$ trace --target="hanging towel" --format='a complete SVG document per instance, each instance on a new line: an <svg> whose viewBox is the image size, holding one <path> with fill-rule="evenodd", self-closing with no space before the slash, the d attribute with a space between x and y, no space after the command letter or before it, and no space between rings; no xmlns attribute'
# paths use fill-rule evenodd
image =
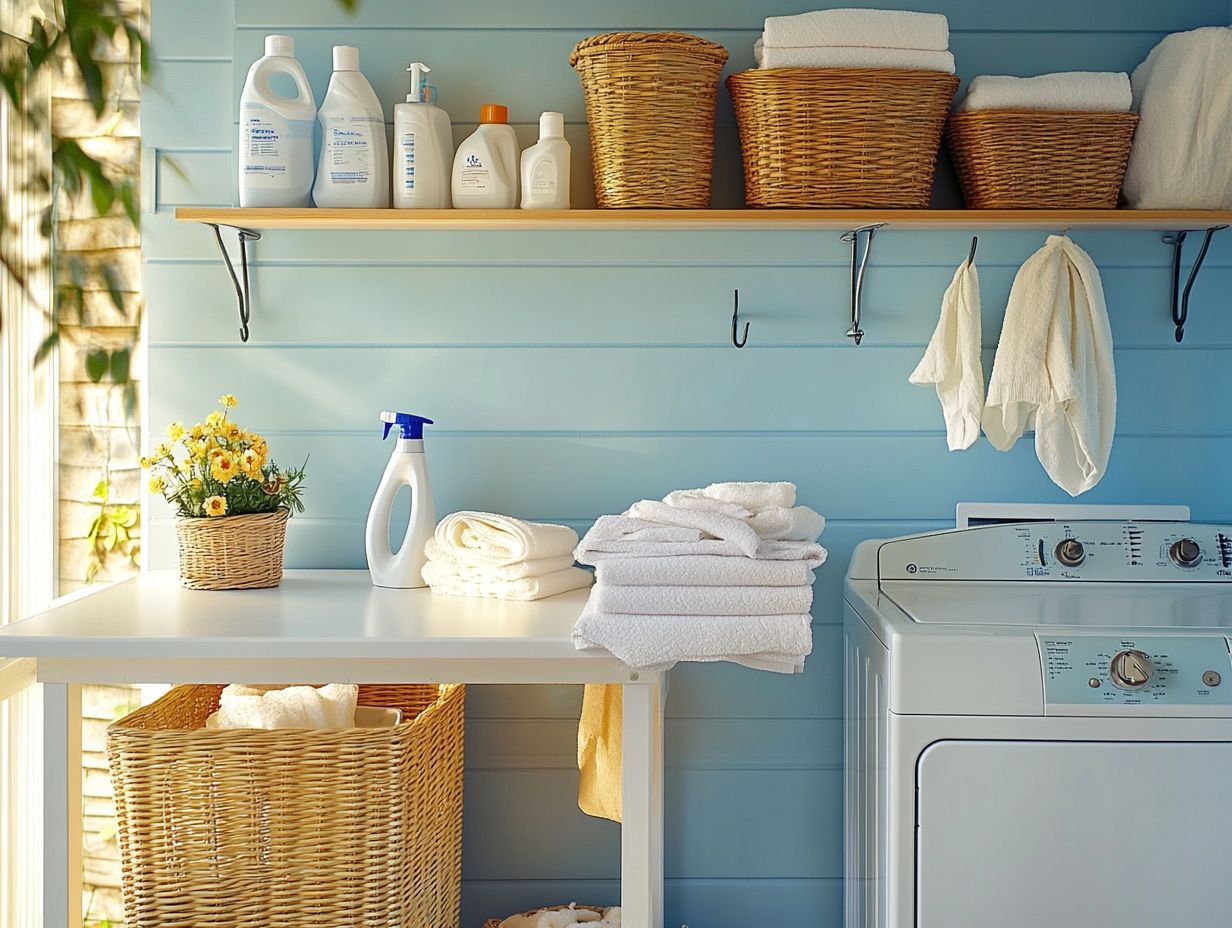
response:
<svg viewBox="0 0 1232 928"><path fill-rule="evenodd" d="M761 69L792 68L873 68L934 71L952 74L956 71L954 58L951 52L893 48L841 46L778 47L759 39L754 46L754 58Z"/></svg>
<svg viewBox="0 0 1232 928"><path fill-rule="evenodd" d="M612 586L600 584L593 589L588 607L598 612L642 615L727 616L788 615L810 612L813 600L813 586L773 587L708 586Z"/></svg>
<svg viewBox="0 0 1232 928"><path fill-rule="evenodd" d="M622 686L618 684L587 684L584 689L582 708L578 729L579 807L585 814L620 822L622 810Z"/></svg>
<svg viewBox="0 0 1232 928"><path fill-rule="evenodd" d="M984 403L984 383L981 357L982 337L980 294L977 269L969 258L957 270L942 299L940 318L922 360L908 379L914 384L935 386L946 425L948 446L951 451L967 449L978 439Z"/></svg>
<svg viewBox="0 0 1232 928"><path fill-rule="evenodd" d="M354 727L359 686L352 684L330 684L318 688L310 686L258 686L231 684L221 691L219 708L206 719L205 729L334 729Z"/></svg>
<svg viewBox="0 0 1232 928"><path fill-rule="evenodd" d="M844 8L814 11L795 15L769 17L765 18L763 35L767 45L780 47L829 45L834 46L856 46L946 51L949 47L948 21L945 15L894 10Z"/></svg>
<svg viewBox="0 0 1232 928"><path fill-rule="evenodd" d="M498 514L462 510L445 517L437 526L434 537L437 545L450 559L472 566L505 566L521 562L568 555L577 544L577 536L573 529L560 525L533 523Z"/></svg>
<svg viewBox="0 0 1232 928"><path fill-rule="evenodd" d="M1232 209L1232 57L1232 27L1208 27L1165 37L1132 74L1134 102L1140 116L1122 189L1130 207L1146 209L1189 208Z"/></svg>
<svg viewBox="0 0 1232 928"><path fill-rule="evenodd" d="M1111 333L1099 273L1089 256L1066 236L1054 236L1022 265L1014 280L995 358L983 419L984 433L997 450L1007 451L1026 430L1035 429L1036 453L1051 479L1074 497L1094 487L1104 474L1112 447L1116 410L1116 386Z"/></svg>
<svg viewBox="0 0 1232 928"><path fill-rule="evenodd" d="M571 552L557 557L535 559L504 565L490 565L476 566L457 560L448 549L441 547L433 537L425 544L425 555L431 561L445 565L456 574L459 579L482 582L511 581L544 575L567 569L575 564Z"/></svg>
<svg viewBox="0 0 1232 928"><path fill-rule="evenodd" d="M719 586L792 587L814 583L814 573L809 564L803 561L774 561L745 558L697 555L666 558L615 558L598 560L595 570L596 584L612 586Z"/></svg>
<svg viewBox="0 0 1232 928"><path fill-rule="evenodd" d="M422 570L422 576L434 594L451 596L519 601L532 601L591 586L593 575L588 571L572 566L543 575L510 580L481 580L465 579L452 570L448 564L428 560Z"/></svg>
<svg viewBox="0 0 1232 928"><path fill-rule="evenodd" d="M1133 102L1129 74L1122 72L1059 72L1024 78L1004 75L980 75L972 79L965 96L956 108L960 111L995 109L1018 109L1101 112L1130 112Z"/></svg>

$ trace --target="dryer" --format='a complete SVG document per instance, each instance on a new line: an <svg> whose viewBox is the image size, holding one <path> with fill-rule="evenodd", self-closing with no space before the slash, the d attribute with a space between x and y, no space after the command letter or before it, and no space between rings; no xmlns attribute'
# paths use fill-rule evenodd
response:
<svg viewBox="0 0 1232 928"><path fill-rule="evenodd" d="M1089 928L1100 925L1205 926L1232 922L1232 526L1146 521L1048 521L983 526L860 544L845 581L845 923L848 928Z"/></svg>

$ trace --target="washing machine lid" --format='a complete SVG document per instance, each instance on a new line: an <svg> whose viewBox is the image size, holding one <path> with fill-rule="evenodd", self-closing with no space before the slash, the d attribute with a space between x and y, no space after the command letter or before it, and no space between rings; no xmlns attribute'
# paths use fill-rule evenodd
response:
<svg viewBox="0 0 1232 928"><path fill-rule="evenodd" d="M973 583L938 581L882 581L879 591L916 623L946 625L1099 627L1203 629L1232 629L1232 590L1220 585L1196 584Z"/></svg>

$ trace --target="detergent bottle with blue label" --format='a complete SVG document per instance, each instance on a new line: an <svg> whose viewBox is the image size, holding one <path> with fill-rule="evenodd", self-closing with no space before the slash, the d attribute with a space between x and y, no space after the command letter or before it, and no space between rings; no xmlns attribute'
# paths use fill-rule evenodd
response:
<svg viewBox="0 0 1232 928"><path fill-rule="evenodd" d="M436 526L434 506L424 452L423 425L433 424L432 420L408 413L383 411L379 418L384 424L384 439L397 426L399 433L396 446L382 477L368 515L365 539L366 556L373 584L379 587L408 589L426 587L421 572L426 560L424 549ZM411 496L409 520L401 546L394 552L390 540L390 529L396 495L404 487L409 487Z"/></svg>

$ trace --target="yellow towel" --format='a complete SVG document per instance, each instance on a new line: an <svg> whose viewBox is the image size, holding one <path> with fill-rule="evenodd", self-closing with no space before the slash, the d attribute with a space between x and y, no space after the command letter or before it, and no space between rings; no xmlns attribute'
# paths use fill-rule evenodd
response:
<svg viewBox="0 0 1232 928"><path fill-rule="evenodd" d="M618 684L587 684L585 688L578 733L579 807L585 814L621 822L622 796L622 686Z"/></svg>

